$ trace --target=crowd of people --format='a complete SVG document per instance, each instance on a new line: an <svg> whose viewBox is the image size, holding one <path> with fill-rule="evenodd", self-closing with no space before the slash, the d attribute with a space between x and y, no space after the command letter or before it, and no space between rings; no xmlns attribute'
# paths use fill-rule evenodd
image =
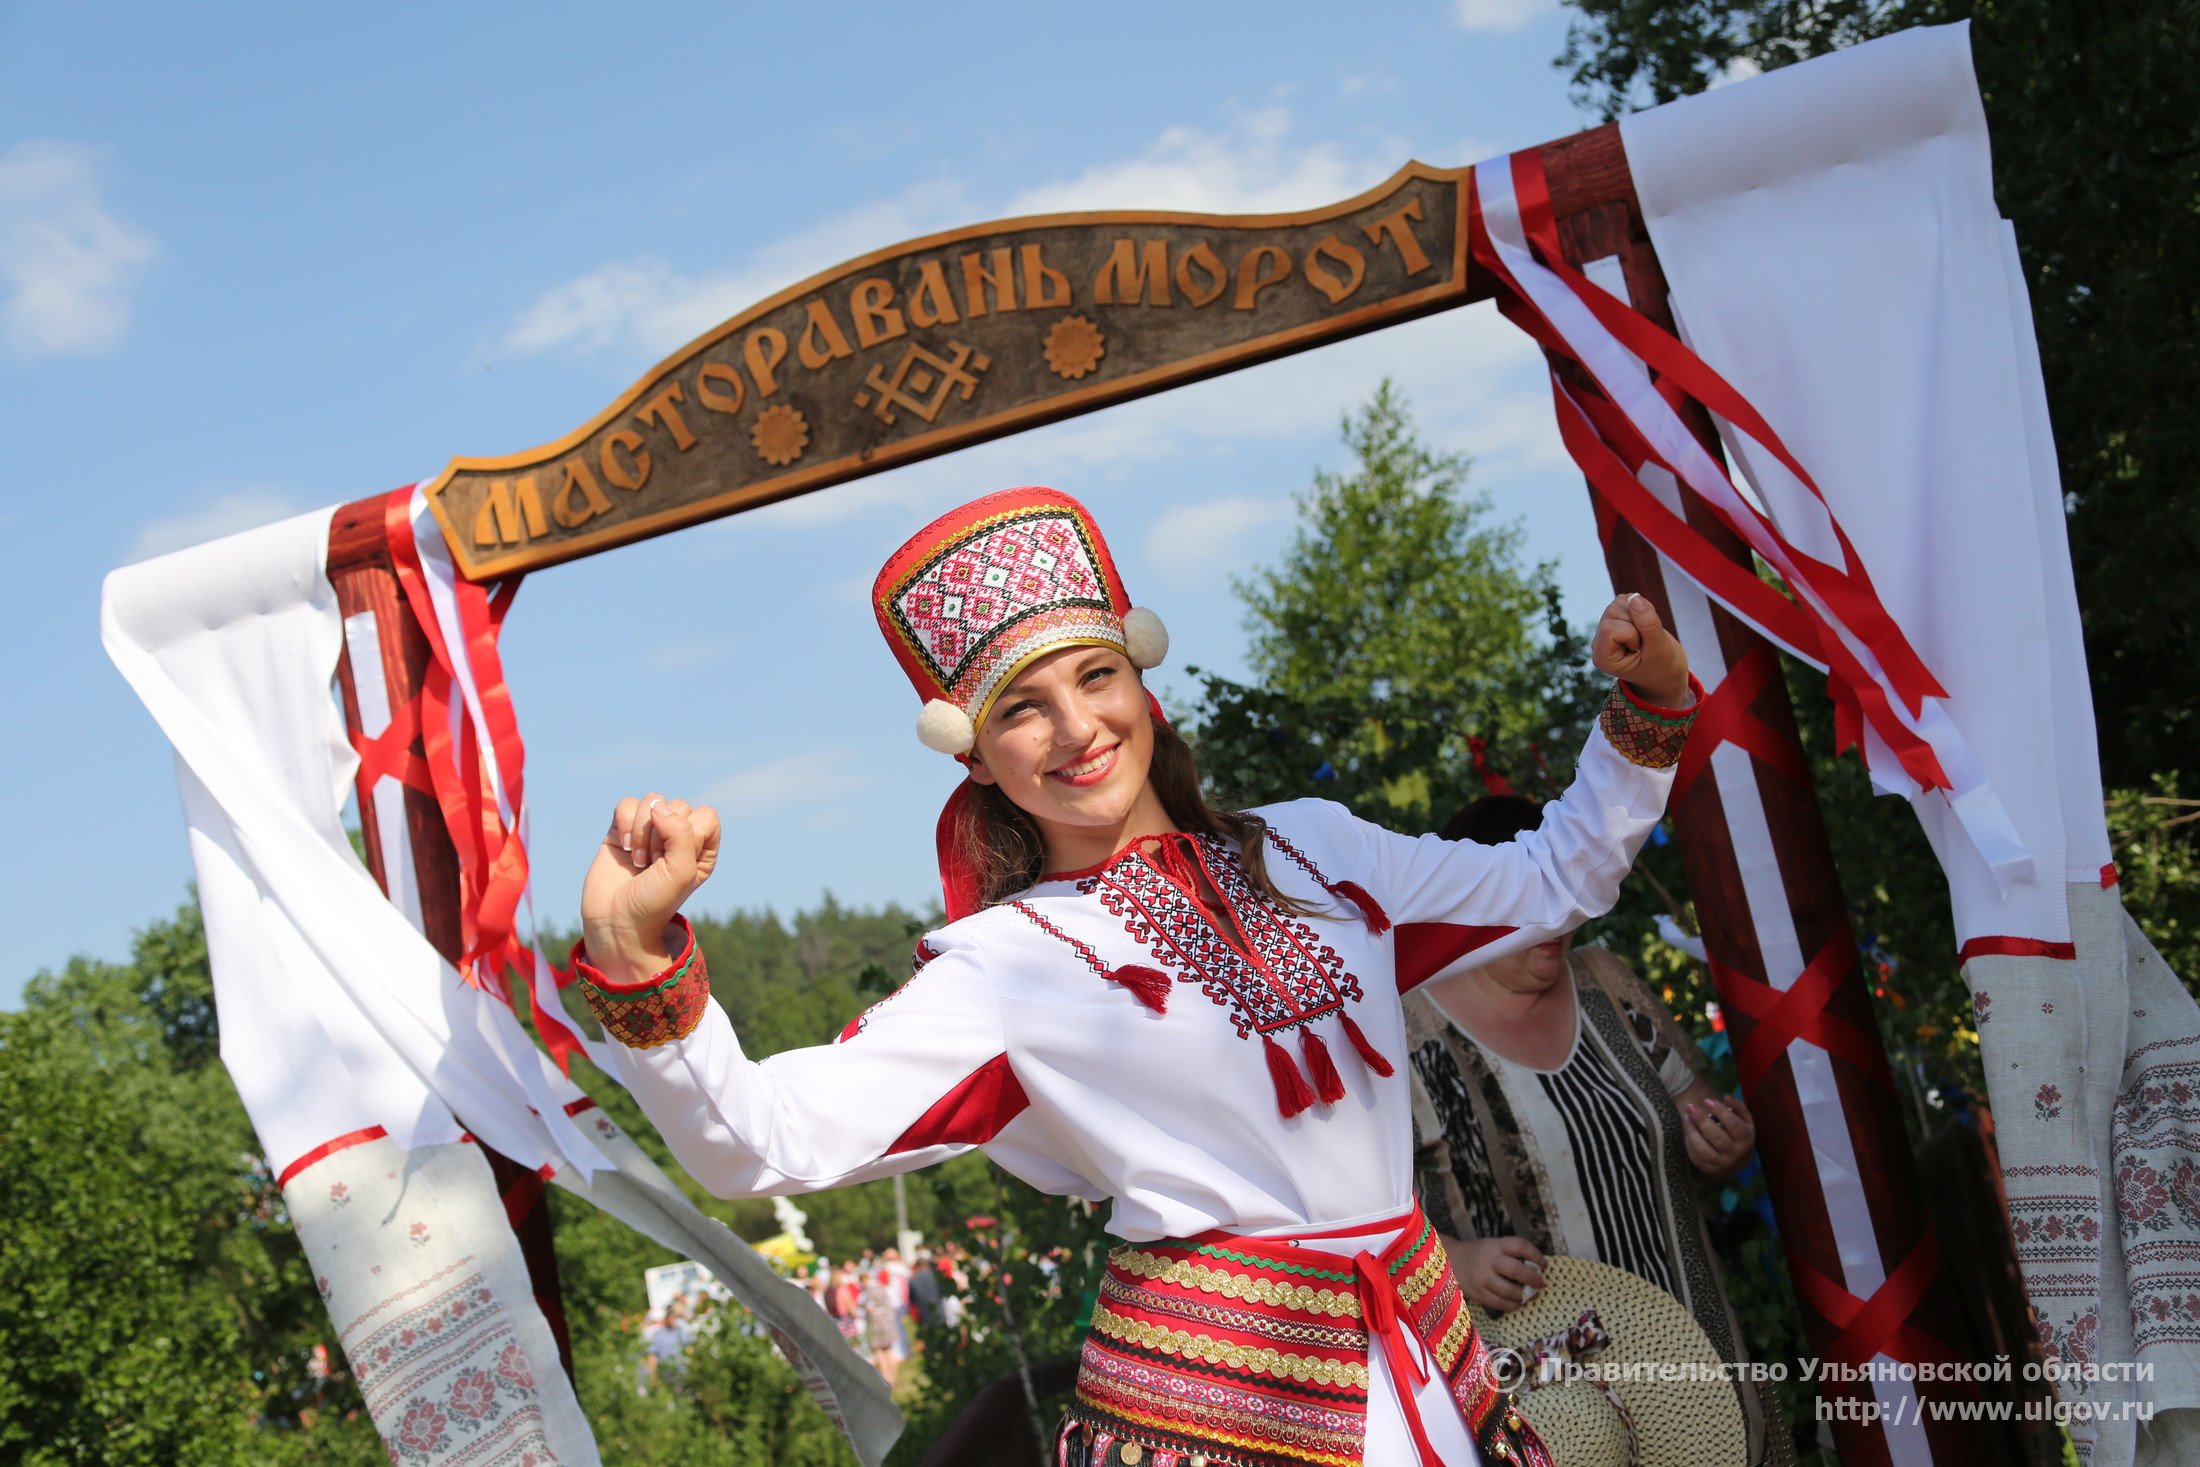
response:
<svg viewBox="0 0 2200 1467"><path fill-rule="evenodd" d="M804 1276L804 1285L857 1351L872 1361L889 1385L896 1383L901 1365L917 1348L917 1327L934 1325L957 1331L967 1328L968 1301L976 1268L960 1245L948 1244L937 1250L919 1247L907 1260L895 1246L876 1253L866 1248L858 1258L834 1265L821 1258Z"/></svg>

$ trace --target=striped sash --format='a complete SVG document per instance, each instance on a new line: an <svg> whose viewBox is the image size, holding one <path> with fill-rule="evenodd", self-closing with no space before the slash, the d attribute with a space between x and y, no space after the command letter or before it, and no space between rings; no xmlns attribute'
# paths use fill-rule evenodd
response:
<svg viewBox="0 0 2200 1467"><path fill-rule="evenodd" d="M1426 1373L1403 1333L1416 1335L1487 1456L1502 1462L1547 1467L1550 1459L1488 1370L1488 1357L1435 1231L1416 1204L1389 1248L1351 1258L1293 1246L1286 1241L1219 1232L1118 1248L1112 1253L1082 1357L1075 1401L1058 1447L1061 1467L1151 1463L1151 1467L1360 1467L1373 1349L1382 1350L1425 1467L1441 1467L1421 1425L1413 1392Z"/></svg>

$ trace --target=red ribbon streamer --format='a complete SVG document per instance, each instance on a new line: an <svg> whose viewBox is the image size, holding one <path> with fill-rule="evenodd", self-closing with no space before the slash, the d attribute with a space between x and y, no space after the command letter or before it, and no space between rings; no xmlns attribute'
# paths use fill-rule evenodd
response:
<svg viewBox="0 0 2200 1467"><path fill-rule="evenodd" d="M1791 1259L1792 1273L1801 1301L1840 1331L1822 1352L1828 1363L1861 1364L1881 1355L1918 1366L1930 1362L1955 1362L1961 1358L1955 1350L1907 1321L1929 1290L1940 1269L1941 1255L1936 1235L1928 1228L1893 1272L1865 1299L1854 1295L1808 1263Z"/></svg>
<svg viewBox="0 0 2200 1467"><path fill-rule="evenodd" d="M461 971L468 983L512 1004L506 969L518 970L531 994L538 955L517 933L517 910L527 888L529 865L517 822L524 798L524 753L496 641L518 587L516 576L489 588L455 577L452 589L475 693L489 736L503 803L480 748L475 723L461 701L453 703L455 658L444 640L413 534L410 487L393 491L385 502L385 532L395 574L431 651L418 700L420 733L433 790L460 865ZM571 1057L584 1052L578 1036L548 1004L529 1004L535 1028L562 1072L570 1073ZM508 828L501 810L514 812Z"/></svg>
<svg viewBox="0 0 2200 1467"><path fill-rule="evenodd" d="M1526 149L1511 156L1511 170L1524 233L1549 267L1616 339L1661 378L1740 429L1768 450L1827 511L1827 522L1841 550L1843 564L1838 567L1805 554L1783 540L1782 545L1821 596L1871 650L1913 717L1920 711L1924 696L1947 697L1883 605L1860 558L1813 480L1751 403L1690 349L1616 297L1594 286L1567 260L1562 250L1540 154ZM1759 511L1750 510L1763 529L1777 535L1777 527Z"/></svg>
<svg viewBox="0 0 2200 1467"><path fill-rule="evenodd" d="M374 784L384 777L396 779L405 786L432 797L434 791L426 761L411 751L411 746L418 734L419 703L416 697L391 710L390 722L383 733L371 738L354 731L350 736L352 744L361 761L357 779L362 793L370 793Z"/></svg>
<svg viewBox="0 0 2200 1467"><path fill-rule="evenodd" d="M1641 464L1653 462L1680 477L1615 405L1595 394L1573 392L1553 370L1562 437L1596 491L1674 563L1779 641L1828 665L1845 734L1852 740L1861 716L1869 721L1909 776L1925 787L1944 788L1951 784L1929 745L1894 713L1885 690L1831 626L1823 627L1817 608L1790 601L1727 559L1635 480ZM1532 153L1514 156L1513 169L1524 229L1548 266L1618 341L1659 373L1658 390L1671 403L1684 391L1756 437L1815 495L1818 489L1745 399L1675 338L1581 276L1562 256L1539 160ZM1837 617L1870 648L1896 691L1915 712L1923 696L1945 696L1885 611L1843 532L1834 524L1845 565L1836 568L1779 542L1797 570ZM1474 259L1500 280L1499 308L1557 360L1579 362L1571 346L1519 287L1490 238L1478 196L1470 202L1470 236ZM1779 539L1776 525L1743 502L1763 533ZM1725 507L1705 502L1738 535L1743 530Z"/></svg>
<svg viewBox="0 0 2200 1467"><path fill-rule="evenodd" d="M1429 1374L1406 1342L1399 1315L1403 1305L1394 1280L1371 1253L1362 1250L1353 1259L1363 1320L1371 1336L1380 1344L1403 1417L1423 1467L1443 1467L1443 1461L1428 1436L1418 1407L1417 1388L1427 1382Z"/></svg>

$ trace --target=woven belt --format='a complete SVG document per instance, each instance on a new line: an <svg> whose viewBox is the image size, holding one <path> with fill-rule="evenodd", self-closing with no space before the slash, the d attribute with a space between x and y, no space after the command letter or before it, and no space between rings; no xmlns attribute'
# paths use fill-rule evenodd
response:
<svg viewBox="0 0 2200 1467"><path fill-rule="evenodd" d="M1398 1230L1390 1247L1349 1257L1293 1246L1287 1241L1219 1232L1118 1248L1112 1253L1081 1361L1076 1400L1058 1449L1062 1467L1149 1461L1156 1467L1358 1467L1363 1457L1371 1349L1381 1349L1423 1467L1443 1467L1421 1422L1415 1391L1428 1372L1405 1333L1416 1335L1485 1453L1501 1461L1547 1467L1549 1458L1496 1384L1440 1240L1417 1205L1408 1216L1354 1231Z"/></svg>

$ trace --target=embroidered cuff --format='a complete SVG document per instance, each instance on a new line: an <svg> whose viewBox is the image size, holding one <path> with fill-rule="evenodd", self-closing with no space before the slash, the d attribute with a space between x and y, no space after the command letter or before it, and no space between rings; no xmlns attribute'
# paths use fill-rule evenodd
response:
<svg viewBox="0 0 2200 1467"><path fill-rule="evenodd" d="M1624 757L1636 765L1649 768L1669 768L1676 764L1704 695L1700 682L1690 673L1689 688L1693 700L1689 708L1681 710L1660 707L1639 700L1624 681L1615 683L1598 720L1609 742Z"/></svg>
<svg viewBox="0 0 2200 1467"><path fill-rule="evenodd" d="M584 944L576 942L571 955L572 972L582 982L584 998L607 1034L627 1048L643 1049L685 1038L697 1027L709 996L708 968L687 918L675 917L685 939L679 953L668 969L633 985L612 983L587 960Z"/></svg>

